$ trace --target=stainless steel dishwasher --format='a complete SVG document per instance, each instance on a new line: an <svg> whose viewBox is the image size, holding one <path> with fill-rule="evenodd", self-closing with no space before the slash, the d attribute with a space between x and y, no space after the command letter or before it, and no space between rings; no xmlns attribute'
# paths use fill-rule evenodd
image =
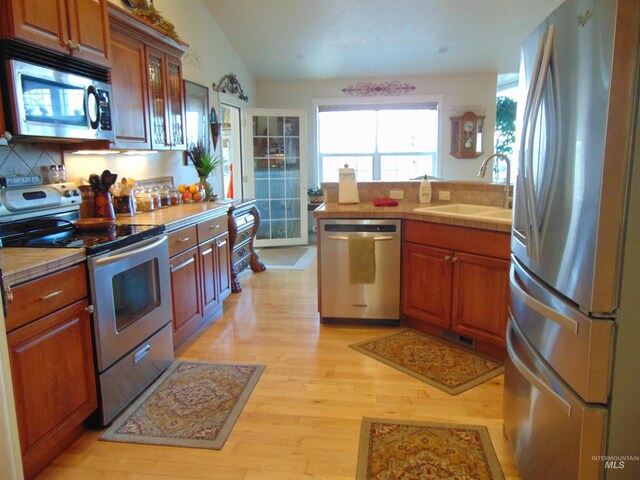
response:
<svg viewBox="0 0 640 480"><path fill-rule="evenodd" d="M321 286L320 313L323 322L341 320L371 320L377 323L398 323L400 316L400 275L401 253L401 221L397 219L320 219L320 282ZM350 236L371 236L374 240L375 264L375 279L373 283L350 283L349 272L349 240Z"/></svg>

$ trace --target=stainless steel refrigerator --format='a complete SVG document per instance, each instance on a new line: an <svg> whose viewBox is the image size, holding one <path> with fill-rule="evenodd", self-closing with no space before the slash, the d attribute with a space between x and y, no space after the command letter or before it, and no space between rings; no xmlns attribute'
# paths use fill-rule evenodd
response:
<svg viewBox="0 0 640 480"><path fill-rule="evenodd" d="M522 127L512 235L511 304L507 340L508 355L505 372L505 434L513 450L522 479L640 479L640 169L639 86L640 0L568 0L557 8L531 35L523 47L520 77L528 97L522 113Z"/></svg>

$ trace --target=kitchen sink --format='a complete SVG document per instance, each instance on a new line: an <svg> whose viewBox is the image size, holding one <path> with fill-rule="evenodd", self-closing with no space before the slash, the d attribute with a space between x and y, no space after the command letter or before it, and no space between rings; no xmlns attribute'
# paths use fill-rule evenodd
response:
<svg viewBox="0 0 640 480"><path fill-rule="evenodd" d="M467 204L450 204L446 205L416 208L414 211L423 212L438 212L459 215L475 215L482 212L492 211L498 209L497 207Z"/></svg>
<svg viewBox="0 0 640 480"><path fill-rule="evenodd" d="M499 223L511 223L512 219L512 210L498 207L468 204L449 204L445 205L421 207L414 209L415 213L426 213L434 215L451 216L461 218L481 219Z"/></svg>
<svg viewBox="0 0 640 480"><path fill-rule="evenodd" d="M508 220L510 223L512 219L512 209L499 209L495 211L486 211L478 213L477 216L481 217L485 217L497 219Z"/></svg>

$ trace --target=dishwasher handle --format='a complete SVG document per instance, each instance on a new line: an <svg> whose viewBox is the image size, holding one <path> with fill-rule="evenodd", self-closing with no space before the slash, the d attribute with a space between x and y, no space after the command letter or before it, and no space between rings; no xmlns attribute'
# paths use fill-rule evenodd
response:
<svg viewBox="0 0 640 480"><path fill-rule="evenodd" d="M383 236L379 237L374 237L373 240L376 241L389 241L394 240L395 237L387 236ZM327 239L334 240L349 240L350 236L328 236Z"/></svg>

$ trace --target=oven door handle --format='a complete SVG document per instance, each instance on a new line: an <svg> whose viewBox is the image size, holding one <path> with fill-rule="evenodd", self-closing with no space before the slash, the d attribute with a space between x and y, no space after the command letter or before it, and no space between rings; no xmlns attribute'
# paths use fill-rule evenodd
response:
<svg viewBox="0 0 640 480"><path fill-rule="evenodd" d="M102 266L110 264L139 254L143 252L154 248L161 244L167 240L167 236L165 235L160 237L156 240L148 244L134 250L128 251L124 253L118 254L113 255L98 259L95 261L96 266Z"/></svg>

